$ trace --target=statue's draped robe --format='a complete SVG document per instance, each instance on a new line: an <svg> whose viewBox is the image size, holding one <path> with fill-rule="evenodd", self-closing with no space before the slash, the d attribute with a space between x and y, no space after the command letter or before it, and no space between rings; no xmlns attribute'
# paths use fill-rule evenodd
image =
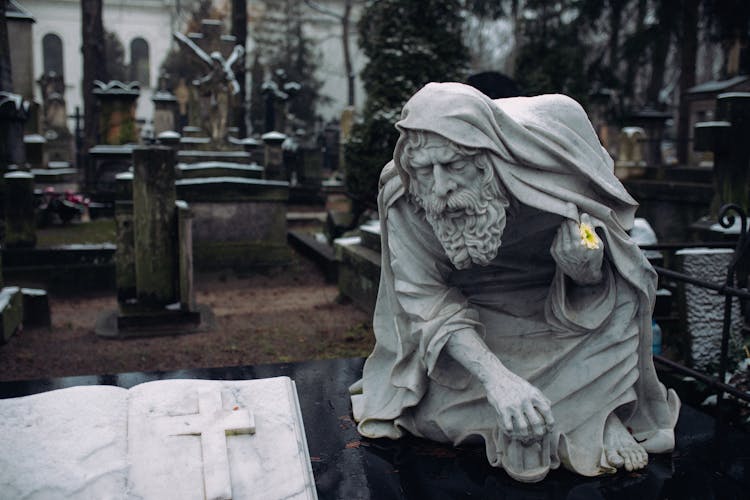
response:
<svg viewBox="0 0 750 500"><path fill-rule="evenodd" d="M403 143L403 134L391 163L383 170L379 200L382 235L382 273L374 321L376 346L365 364L362 381L354 386L353 409L361 434L371 437L400 437L404 430L421 437L458 444L477 436L484 438L488 460L494 465L502 465L507 443L499 428L499 418L487 401L481 383L450 357L444 347L451 335L472 327L506 367L538 388L550 399L556 423L553 433L552 468L558 466L560 457L570 469L588 476L611 470L602 456L604 424L609 414L615 412L649 452L663 452L664 435L672 437L679 405L676 395L658 383L651 356L651 319L657 275L627 234L637 205L613 175L611 160L601 147L580 105L562 95L492 100L461 84L429 84L407 103L397 128L432 131L464 146L484 148L493 153L493 168L509 201L507 224L497 256L488 266L457 270L450 262L426 220L406 194L408 178L398 161ZM549 248L564 218L576 219L587 212L606 248L601 283L580 288L557 269ZM513 471L522 479L524 471Z"/></svg>

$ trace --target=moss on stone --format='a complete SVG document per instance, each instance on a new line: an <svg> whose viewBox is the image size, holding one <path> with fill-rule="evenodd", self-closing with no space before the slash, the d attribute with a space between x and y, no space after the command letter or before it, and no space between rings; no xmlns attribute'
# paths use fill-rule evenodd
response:
<svg viewBox="0 0 750 500"><path fill-rule="evenodd" d="M193 253L194 263L196 270L204 271L226 269L230 268L238 271L271 266L286 265L291 261L291 249L285 244L280 244L252 241L234 242L194 242Z"/></svg>

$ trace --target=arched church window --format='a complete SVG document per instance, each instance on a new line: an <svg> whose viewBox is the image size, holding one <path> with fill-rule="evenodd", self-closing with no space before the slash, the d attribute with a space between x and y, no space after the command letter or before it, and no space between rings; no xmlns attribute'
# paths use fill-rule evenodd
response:
<svg viewBox="0 0 750 500"><path fill-rule="evenodd" d="M150 86L150 73L149 50L148 42L142 38L134 38L130 44L130 62L131 80L138 81L142 86L146 87Z"/></svg>
<svg viewBox="0 0 750 500"><path fill-rule="evenodd" d="M42 39L43 70L45 74L47 74L52 71L60 75L63 75L63 47L62 40L58 35L51 33L47 33Z"/></svg>

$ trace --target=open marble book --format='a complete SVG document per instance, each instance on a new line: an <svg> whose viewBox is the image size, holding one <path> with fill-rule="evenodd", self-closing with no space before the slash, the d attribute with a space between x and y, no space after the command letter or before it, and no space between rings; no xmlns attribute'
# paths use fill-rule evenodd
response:
<svg viewBox="0 0 750 500"><path fill-rule="evenodd" d="M0 496L13 499L42 498L158 499L225 499L276 498L315 499L316 491L294 382L286 377L241 381L167 380L144 383L128 390L110 386L88 386L68 388L15 399L0 400Z"/></svg>

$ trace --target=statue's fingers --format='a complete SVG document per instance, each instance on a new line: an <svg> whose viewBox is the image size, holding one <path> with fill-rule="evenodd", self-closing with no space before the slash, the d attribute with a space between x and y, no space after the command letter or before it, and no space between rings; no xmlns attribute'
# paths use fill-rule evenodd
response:
<svg viewBox="0 0 750 500"><path fill-rule="evenodd" d="M573 247L575 240L574 238L573 227L575 227L575 223L567 219L561 226L560 230L561 244L561 248L569 252Z"/></svg>
<svg viewBox="0 0 750 500"><path fill-rule="evenodd" d="M514 429L512 419L509 412L507 409L497 410L500 418L500 423L505 433L509 435L513 435Z"/></svg>
<svg viewBox="0 0 750 500"><path fill-rule="evenodd" d="M587 224L593 226L589 214L585 213L581 213L580 218L581 225L582 224Z"/></svg>
<svg viewBox="0 0 750 500"><path fill-rule="evenodd" d="M524 438L529 436L529 424L522 411L515 409L512 412L512 419L514 427L514 434L517 436L524 437Z"/></svg>
<svg viewBox="0 0 750 500"><path fill-rule="evenodd" d="M554 426L555 422L549 402L545 400L540 400L535 402L534 406L539 413L543 417L547 430L551 430Z"/></svg>
<svg viewBox="0 0 750 500"><path fill-rule="evenodd" d="M527 401L524 405L524 411L527 419L529 423L530 429L532 433L535 437L542 437L546 432L544 419L543 419L538 411L534 407L530 401Z"/></svg>

